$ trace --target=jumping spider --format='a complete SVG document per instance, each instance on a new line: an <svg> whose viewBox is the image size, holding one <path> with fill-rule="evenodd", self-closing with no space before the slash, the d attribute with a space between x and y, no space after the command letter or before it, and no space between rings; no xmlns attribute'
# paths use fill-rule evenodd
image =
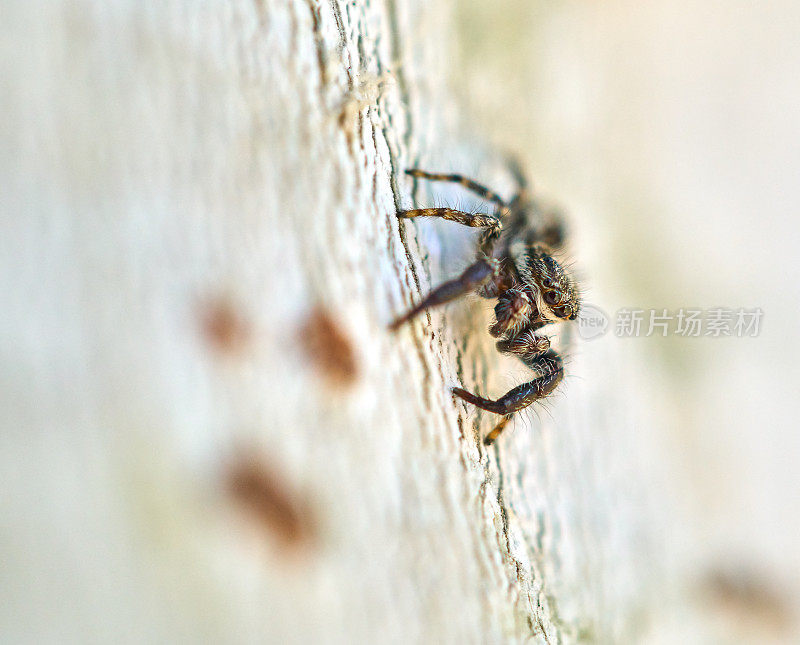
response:
<svg viewBox="0 0 800 645"><path fill-rule="evenodd" d="M424 310L450 301L474 291L484 298L496 298L495 320L488 332L499 341L495 344L499 352L516 356L537 374L536 378L511 390L497 400L490 400L456 387L452 392L472 405L504 416L484 440L485 445L491 445L516 412L549 395L563 379L563 360L551 346L548 336L536 334L539 329L550 323L576 319L580 306L580 296L574 280L553 255L564 243L564 227L555 213L544 219L539 205L530 196L525 178L515 163L511 169L517 183L517 192L509 202L484 186L461 175L433 173L411 168L405 172L413 177L459 184L497 207L495 214L472 214L448 208L425 208L400 211L397 216L404 219L416 217L439 217L465 225L484 229L479 239L476 261L457 278L443 283L409 311L391 324L393 330Z"/></svg>

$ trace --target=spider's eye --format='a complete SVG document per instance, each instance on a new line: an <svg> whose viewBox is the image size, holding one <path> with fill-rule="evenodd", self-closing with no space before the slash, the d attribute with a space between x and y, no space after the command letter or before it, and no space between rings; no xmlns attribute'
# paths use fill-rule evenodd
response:
<svg viewBox="0 0 800 645"><path fill-rule="evenodd" d="M560 299L560 293L555 290L549 290L544 293L543 299L546 303L551 306L556 304Z"/></svg>
<svg viewBox="0 0 800 645"><path fill-rule="evenodd" d="M557 316L564 319L571 318L573 314L573 308L568 304L561 307L553 309Z"/></svg>

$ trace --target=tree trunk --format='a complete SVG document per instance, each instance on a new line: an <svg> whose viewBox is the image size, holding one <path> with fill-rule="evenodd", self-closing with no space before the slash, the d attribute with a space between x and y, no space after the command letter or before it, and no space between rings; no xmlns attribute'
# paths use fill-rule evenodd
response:
<svg viewBox="0 0 800 645"><path fill-rule="evenodd" d="M12 2L3 9L2 187L3 205L3 515L6 526L3 631L9 641L262 642L628 642L640 631L654 577L642 574L654 548L647 496L649 446L636 433L636 415L618 393L626 359L597 344L579 349L567 366L571 375L543 411L529 410L488 450L479 441L496 419L452 399L452 385L497 396L526 373L497 355L487 329L491 306L477 298L436 310L391 334L386 324L440 281L467 266L471 234L446 223L399 223L398 206L448 200L450 192L421 192L401 172L412 165L481 175L483 181L510 187L497 158L467 136L449 88L452 8L448 2L256 0L201 3Z"/></svg>

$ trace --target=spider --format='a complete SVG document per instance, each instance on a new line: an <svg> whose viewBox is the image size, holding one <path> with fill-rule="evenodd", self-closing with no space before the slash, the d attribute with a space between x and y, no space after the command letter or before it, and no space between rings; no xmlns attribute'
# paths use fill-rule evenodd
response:
<svg viewBox="0 0 800 645"><path fill-rule="evenodd" d="M549 323L576 320L580 307L580 295L573 277L553 256L564 244L564 228L559 216L554 213L545 216L539 204L531 197L526 179L517 164L512 162L511 171L517 184L516 195L508 202L493 191L463 175L426 172L418 169L407 169L406 173L415 178L456 183L496 206L495 214L473 214L449 208L421 208L397 212L398 218L439 217L467 226L484 229L478 241L476 260L458 277L435 288L419 303L394 321L390 327L395 329L426 309L446 303L473 291L483 297L497 300L494 322L488 332L498 340L496 346L499 352L516 356L537 374L534 379L514 388L496 400L487 399L457 387L452 390L455 395L480 408L503 416L484 440L484 445L491 445L510 421L514 413L551 394L562 380L564 372L562 357L550 346L549 338L536 332Z"/></svg>

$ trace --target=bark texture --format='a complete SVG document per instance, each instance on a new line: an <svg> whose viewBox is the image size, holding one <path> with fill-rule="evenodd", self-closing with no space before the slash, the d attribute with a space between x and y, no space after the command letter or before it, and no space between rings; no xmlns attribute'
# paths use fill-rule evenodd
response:
<svg viewBox="0 0 800 645"><path fill-rule="evenodd" d="M566 385L539 413L529 411L487 452L479 440L496 419L452 399L454 384L496 396L526 376L524 370L499 358L487 333L490 305L477 299L434 312L392 334L386 324L441 279L454 275L470 261L469 234L442 223L398 223L397 207L435 198L403 178L402 169L417 165L469 173L508 188L498 159L466 136L449 86L451 4L397 1L252 0L233 2L9 2L2 11L2 108L2 390L3 554L3 633L11 641L258 642L523 642L630 641L642 628L653 578L644 566L654 553L647 497L651 449L624 387L626 359L599 342L573 353Z"/></svg>

